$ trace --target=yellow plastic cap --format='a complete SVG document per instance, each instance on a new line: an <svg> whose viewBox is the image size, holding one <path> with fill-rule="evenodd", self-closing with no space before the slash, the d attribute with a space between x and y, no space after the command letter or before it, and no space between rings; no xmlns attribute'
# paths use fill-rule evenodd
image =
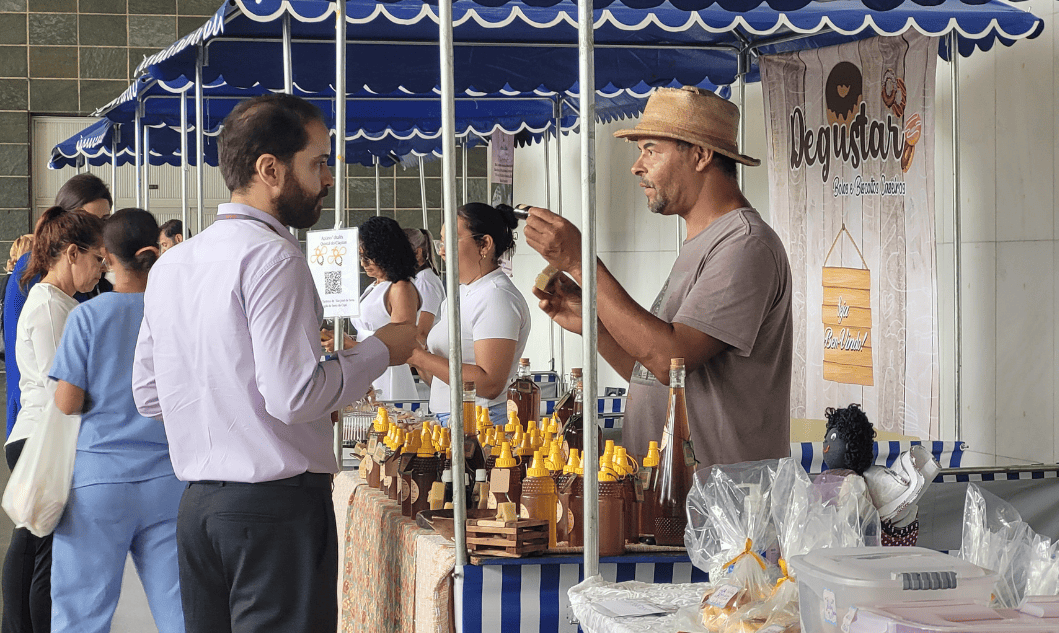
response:
<svg viewBox="0 0 1059 633"><path fill-rule="evenodd" d="M615 445L613 440L606 440L605 444L605 448L604 455L613 455L614 451L614 447Z"/></svg>
<svg viewBox="0 0 1059 633"><path fill-rule="evenodd" d="M620 476L623 476L630 473L627 463L627 458L626 449L621 446L616 446L611 461L612 470Z"/></svg>
<svg viewBox="0 0 1059 633"><path fill-rule="evenodd" d="M504 428L505 433L515 433L516 429L520 424L518 419L517 412L513 411L508 411L508 422Z"/></svg>
<svg viewBox="0 0 1059 633"><path fill-rule="evenodd" d="M643 458L643 467L655 467L659 465L660 457L658 442L650 440L648 454Z"/></svg>
<svg viewBox="0 0 1059 633"><path fill-rule="evenodd" d="M610 470L601 468L598 474L598 481L603 482L616 482L617 478Z"/></svg>
<svg viewBox="0 0 1059 633"><path fill-rule="evenodd" d="M387 430L389 425L388 414L384 407L379 407L377 411L377 415L373 422L373 429L377 432L384 432Z"/></svg>
<svg viewBox="0 0 1059 633"><path fill-rule="evenodd" d="M530 434L527 433L522 435L517 452L519 456L533 456L535 448Z"/></svg>
<svg viewBox="0 0 1059 633"><path fill-rule="evenodd" d="M504 441L501 446L500 451L500 455L496 461L494 467L501 468L510 468L516 466L517 463L512 452L510 442Z"/></svg>
<svg viewBox="0 0 1059 633"><path fill-rule="evenodd" d="M557 441L552 441L549 448L547 463L549 470L553 471L560 471L564 468L564 463L562 459L561 448Z"/></svg>
<svg viewBox="0 0 1059 633"><path fill-rule="evenodd" d="M563 469L563 474L568 474L575 473L580 463L579 451L575 448L571 448L568 462Z"/></svg>
<svg viewBox="0 0 1059 633"><path fill-rule="evenodd" d="M542 451L538 450L534 452L532 466L527 471L527 477L551 477L550 473L545 464L545 459Z"/></svg>

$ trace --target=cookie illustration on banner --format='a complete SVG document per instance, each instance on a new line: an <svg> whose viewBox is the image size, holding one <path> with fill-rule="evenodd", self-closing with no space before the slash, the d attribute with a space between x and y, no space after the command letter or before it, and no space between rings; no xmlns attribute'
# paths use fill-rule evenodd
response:
<svg viewBox="0 0 1059 633"><path fill-rule="evenodd" d="M882 97L884 105L893 112L894 116L899 118L903 117L905 108L907 104L907 90L903 79L898 77L894 69L888 68L884 74L882 84Z"/></svg>
<svg viewBox="0 0 1059 633"><path fill-rule="evenodd" d="M829 124L849 125L859 110L863 99L863 80L861 72L857 66L850 62L843 61L835 65L828 76L825 88L825 99Z"/></svg>

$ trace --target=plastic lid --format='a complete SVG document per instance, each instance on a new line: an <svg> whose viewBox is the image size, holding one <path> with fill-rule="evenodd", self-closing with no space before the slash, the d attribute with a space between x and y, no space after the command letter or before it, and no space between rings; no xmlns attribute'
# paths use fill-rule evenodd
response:
<svg viewBox="0 0 1059 633"><path fill-rule="evenodd" d="M453 480L452 472L451 469L445 469L442 474L442 481L446 483L451 483Z"/></svg>
<svg viewBox="0 0 1059 633"><path fill-rule="evenodd" d="M521 358L519 362L520 365L525 366L529 366L530 362L530 358Z"/></svg>
<svg viewBox="0 0 1059 633"><path fill-rule="evenodd" d="M658 466L660 459L659 449L657 441L649 441L649 447L648 454L643 458L643 467L654 467Z"/></svg>
<svg viewBox="0 0 1059 633"><path fill-rule="evenodd" d="M475 469L475 482L485 482L487 479L487 471L484 469Z"/></svg>
<svg viewBox="0 0 1059 633"><path fill-rule="evenodd" d="M799 579L822 578L833 585L865 589L901 589L906 579L914 584L924 578L954 573L957 586L968 590L967 585L977 584L979 578L984 580L985 594L979 597L987 600L996 574L964 560L926 548L914 547L865 547L861 548L830 548L811 551L807 554L791 557L790 563ZM968 598L977 599L972 593ZM924 597L919 599L935 599Z"/></svg>
<svg viewBox="0 0 1059 633"><path fill-rule="evenodd" d="M385 432L388 428L389 424L388 411L383 407L379 407L377 411L377 415L373 422L373 427L376 432Z"/></svg>
<svg viewBox="0 0 1059 633"><path fill-rule="evenodd" d="M620 476L628 475L632 471L629 467L627 453L625 447L621 446L616 446L611 461L612 468Z"/></svg>
<svg viewBox="0 0 1059 633"><path fill-rule="evenodd" d="M581 377L583 374L582 368L572 368L571 373L573 376L577 377Z"/></svg>
<svg viewBox="0 0 1059 633"><path fill-rule="evenodd" d="M559 471L563 470L564 464L561 453L561 448L558 441L553 440L550 445L546 465L550 471Z"/></svg>
<svg viewBox="0 0 1059 633"><path fill-rule="evenodd" d="M528 433L522 435L517 451L517 454L521 456L529 456L533 455L535 447L531 435Z"/></svg>
<svg viewBox="0 0 1059 633"><path fill-rule="evenodd" d="M510 468L517 465L516 461L513 456L510 443L504 440L500 448L499 456L495 463L494 467L501 468Z"/></svg>
<svg viewBox="0 0 1059 633"><path fill-rule="evenodd" d="M580 463L579 451L575 448L571 448L569 458L567 463L563 468L563 473L566 474L575 473Z"/></svg>
<svg viewBox="0 0 1059 633"><path fill-rule="evenodd" d="M614 447L615 445L613 440L606 440L605 445L604 456L613 455L614 451Z"/></svg>
<svg viewBox="0 0 1059 633"><path fill-rule="evenodd" d="M516 429L519 425L519 421L518 419L517 412L513 411L508 411L508 421L504 428L505 433L511 434L515 433Z"/></svg>
<svg viewBox="0 0 1059 633"><path fill-rule="evenodd" d="M672 358L670 370L677 369L684 369L684 358Z"/></svg>
<svg viewBox="0 0 1059 633"><path fill-rule="evenodd" d="M553 416L548 424L548 431L552 433L553 436L557 436L561 429L557 417Z"/></svg>
<svg viewBox="0 0 1059 633"><path fill-rule="evenodd" d="M532 466L527 470L527 477L551 477L550 473L545 464L545 459L542 451L538 450L534 452L534 453Z"/></svg>

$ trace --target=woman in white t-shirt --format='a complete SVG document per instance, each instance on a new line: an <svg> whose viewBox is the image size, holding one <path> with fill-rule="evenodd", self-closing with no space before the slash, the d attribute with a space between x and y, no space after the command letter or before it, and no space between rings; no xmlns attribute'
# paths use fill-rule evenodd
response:
<svg viewBox="0 0 1059 633"><path fill-rule="evenodd" d="M351 321L357 331L357 342L362 341L373 335L375 331L390 323L415 323L420 304L419 294L412 282L415 271L415 258L408 240L398 223L391 218L376 216L370 218L359 227L360 259L365 272L373 281L360 297L360 315ZM408 364L388 368L373 384L381 400L394 401L418 400L419 396Z"/></svg>
<svg viewBox="0 0 1059 633"><path fill-rule="evenodd" d="M53 401L57 383L49 375L68 315L79 304L73 295L91 291L97 285L104 270L104 257L102 239L103 219L81 210L71 211L56 206L46 210L36 227L31 258L21 280L24 285L39 275L41 280L30 289L17 323L14 353L20 371L21 407L5 445L6 456L12 467L17 462L26 440L44 417L45 407ZM3 581L4 607L4 630L15 625L10 618L25 609L14 601L29 601L29 613L18 616L30 621L22 623L31 630L49 630L51 610L50 574L52 536L35 537L25 528L14 529L4 565ZM18 570L33 571L30 581Z"/></svg>
<svg viewBox="0 0 1059 633"><path fill-rule="evenodd" d="M489 409L494 424L506 423L506 388L515 377L518 360L524 351L530 330L530 312L525 298L499 266L500 258L514 250L514 230L518 221L510 210L500 210L483 203L470 203L459 208L457 227L442 227L442 238L447 230L456 229L459 260L463 380L475 383L478 404ZM445 422L450 411L448 351L449 347L446 301L439 307L439 318L427 337L427 350L416 350L409 361L431 385L430 410ZM444 248L439 247L442 257L448 261Z"/></svg>
<svg viewBox="0 0 1059 633"><path fill-rule="evenodd" d="M440 306L445 297L445 289L439 273L435 259L433 241L428 230L416 228L405 228L405 232L416 256L417 270L413 283L420 294L422 304L417 324L417 336L419 340L425 342L439 312Z"/></svg>

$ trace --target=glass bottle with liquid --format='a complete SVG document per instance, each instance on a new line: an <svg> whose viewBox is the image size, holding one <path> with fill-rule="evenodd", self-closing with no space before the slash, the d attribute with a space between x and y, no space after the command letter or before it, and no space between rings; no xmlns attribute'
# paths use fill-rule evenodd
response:
<svg viewBox="0 0 1059 633"><path fill-rule="evenodd" d="M671 360L670 377L670 392L668 397L666 422L664 428L657 475L658 502L654 533L656 544L683 546L687 516L685 506L688 493L693 485L695 468L697 463L691 434L685 395L685 370L683 358L675 358Z"/></svg>
<svg viewBox="0 0 1059 633"><path fill-rule="evenodd" d="M570 388L559 400L556 404L553 415L558 421L561 429L574 413L575 397L578 386L582 379L582 368L573 368L571 371L571 381Z"/></svg>
<svg viewBox="0 0 1059 633"><path fill-rule="evenodd" d="M473 482L477 469L486 469L486 458L482 447L479 442L477 432L477 423L475 407L476 401L476 390L474 381L466 381L463 385L462 401L463 405L463 422L465 466L468 481Z"/></svg>
<svg viewBox="0 0 1059 633"><path fill-rule="evenodd" d="M574 390L573 412L566 422L562 429L562 447L564 453L569 454L570 450L576 448L583 456L584 452L584 404L583 381L579 379ZM604 444L602 430L597 426L597 444L598 454L602 457Z"/></svg>
<svg viewBox="0 0 1059 633"><path fill-rule="evenodd" d="M541 389L533 380L530 370L528 357L520 359L516 377L507 390L508 412L516 411L520 421L538 420L540 414Z"/></svg>

